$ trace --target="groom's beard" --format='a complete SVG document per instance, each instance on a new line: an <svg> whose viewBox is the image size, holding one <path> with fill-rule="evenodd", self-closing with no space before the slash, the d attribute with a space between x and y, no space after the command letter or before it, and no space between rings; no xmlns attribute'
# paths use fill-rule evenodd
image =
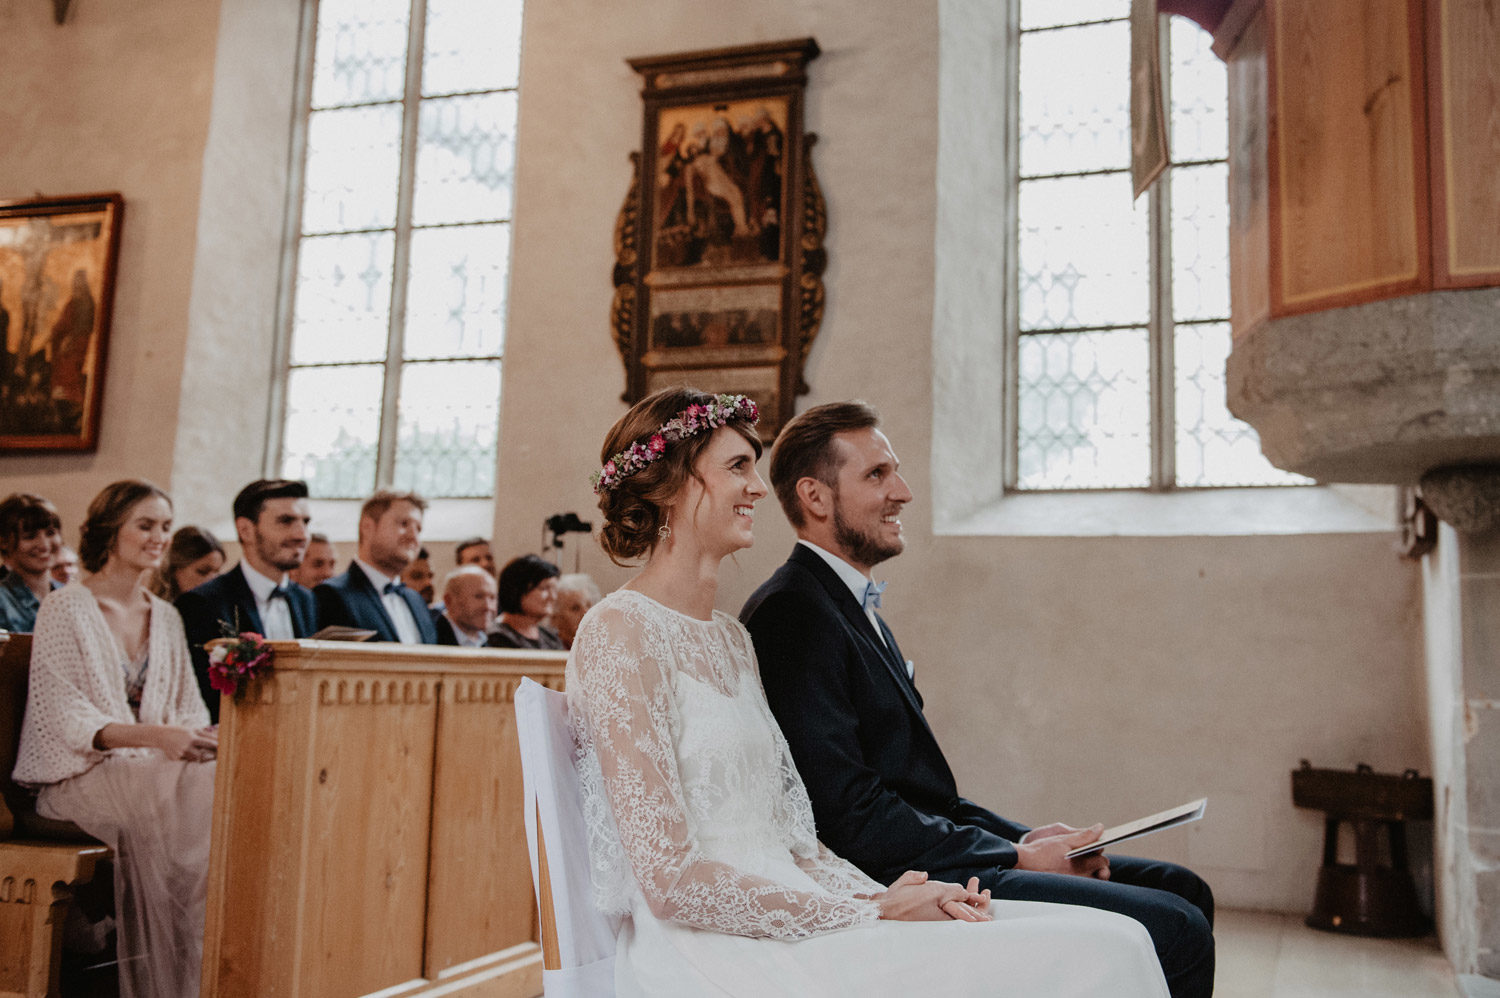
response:
<svg viewBox="0 0 1500 998"><path fill-rule="evenodd" d="M904 540L899 537L892 541L887 541L875 534L861 529L849 523L843 516L835 495L833 523L835 538L852 563L867 566L873 566L898 555L904 550Z"/></svg>

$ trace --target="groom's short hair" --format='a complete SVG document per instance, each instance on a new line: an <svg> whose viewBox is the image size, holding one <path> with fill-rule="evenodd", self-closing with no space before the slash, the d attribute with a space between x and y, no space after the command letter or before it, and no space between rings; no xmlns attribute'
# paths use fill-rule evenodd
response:
<svg viewBox="0 0 1500 998"><path fill-rule="evenodd" d="M783 427L774 444L769 469L772 484L785 515L794 527L803 527L805 518L796 489L799 480L810 477L833 487L842 463L833 446L834 437L841 433L872 428L879 425L879 414L873 407L859 399L816 406L796 416Z"/></svg>

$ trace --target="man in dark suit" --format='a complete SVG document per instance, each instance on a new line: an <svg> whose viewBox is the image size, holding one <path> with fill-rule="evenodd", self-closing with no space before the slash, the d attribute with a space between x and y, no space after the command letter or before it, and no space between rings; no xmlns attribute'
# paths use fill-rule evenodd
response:
<svg viewBox="0 0 1500 998"><path fill-rule="evenodd" d="M432 608L431 613L437 634L437 643L441 645L472 647L485 647L488 637L487 628L495 618L498 608L497 582L481 565L462 564L447 575L444 581L442 609Z"/></svg>
<svg viewBox="0 0 1500 998"><path fill-rule="evenodd" d="M437 634L430 613L420 597L400 581L401 572L421 551L420 534L427 502L415 493L379 490L362 505L358 530L358 554L346 571L315 587L320 624L352 627L376 631L378 641L414 644L436 644Z"/></svg>
<svg viewBox="0 0 1500 998"><path fill-rule="evenodd" d="M1097 855L1069 860L1065 853L1096 840L1103 826L1077 830L1057 823L1032 830L960 797L951 770L924 717L911 666L876 611L882 587L871 579L872 567L904 550L899 512L913 498L874 410L859 401L815 407L790 421L777 438L770 465L771 485L800 539L790 558L747 602L740 616L752 634L767 695L811 797L820 840L885 884L911 869L960 885L973 876L998 899L1059 902L1112 910L1136 919L1148 929L1174 997L1211 996L1214 970L1211 891L1193 872L1170 863Z"/></svg>
<svg viewBox="0 0 1500 998"><path fill-rule="evenodd" d="M233 502L233 514L242 556L238 566L180 596L175 604L182 618L199 685L213 721L218 721L220 695L209 685L207 642L225 635L226 628L232 632L253 631L275 641L312 636L318 628L313 593L289 579L288 573L300 565L308 544L310 515L307 484L291 480L256 480L243 488Z"/></svg>

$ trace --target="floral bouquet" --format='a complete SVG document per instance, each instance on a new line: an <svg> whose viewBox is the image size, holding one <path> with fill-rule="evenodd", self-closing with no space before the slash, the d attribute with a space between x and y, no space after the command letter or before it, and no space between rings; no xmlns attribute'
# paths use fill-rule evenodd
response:
<svg viewBox="0 0 1500 998"><path fill-rule="evenodd" d="M209 684L222 695L234 697L242 684L271 670L275 652L263 636L255 632L245 631L208 642L205 646L209 653Z"/></svg>

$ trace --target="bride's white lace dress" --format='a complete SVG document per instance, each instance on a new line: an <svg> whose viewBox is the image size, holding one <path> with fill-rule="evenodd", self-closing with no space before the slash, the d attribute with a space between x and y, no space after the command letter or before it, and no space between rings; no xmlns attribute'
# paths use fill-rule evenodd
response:
<svg viewBox="0 0 1500 998"><path fill-rule="evenodd" d="M604 599L582 622L567 667L567 692L580 749L579 761L596 898L605 910L627 916L617 945L616 984L620 996L793 996L960 994L1164 998L1168 993L1145 929L1125 916L1083 908L1039 903L993 902L991 923L879 921L876 903L861 897L884 889L817 842L808 797L762 692L750 637L736 619L719 612L709 622L679 614L641 594L624 589Z"/></svg>

